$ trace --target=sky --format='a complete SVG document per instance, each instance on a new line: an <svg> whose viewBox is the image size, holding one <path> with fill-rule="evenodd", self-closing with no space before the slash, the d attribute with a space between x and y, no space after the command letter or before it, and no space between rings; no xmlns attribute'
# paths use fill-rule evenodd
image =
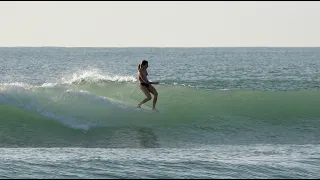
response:
<svg viewBox="0 0 320 180"><path fill-rule="evenodd" d="M40 2L34 1L0 1L0 47L29 46L92 47L262 47L320 47L320 2L314 1L228 1L99 1L44 1Z"/></svg>

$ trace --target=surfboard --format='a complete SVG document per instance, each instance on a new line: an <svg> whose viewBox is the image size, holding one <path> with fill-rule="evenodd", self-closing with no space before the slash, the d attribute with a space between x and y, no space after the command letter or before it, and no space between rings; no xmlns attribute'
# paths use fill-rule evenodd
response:
<svg viewBox="0 0 320 180"><path fill-rule="evenodd" d="M151 109L153 108L147 107L149 106L142 105L140 109L139 107L138 109L137 104L133 104L132 102L128 102L114 99L108 98L110 101L123 108L139 111L148 112L159 112Z"/></svg>
<svg viewBox="0 0 320 180"><path fill-rule="evenodd" d="M155 112L159 112L154 110L153 110L150 108L146 106L143 106L142 104L141 108L139 108L135 105L136 106L130 105L122 105L124 104L120 105L124 108L137 111L148 112L152 113Z"/></svg>

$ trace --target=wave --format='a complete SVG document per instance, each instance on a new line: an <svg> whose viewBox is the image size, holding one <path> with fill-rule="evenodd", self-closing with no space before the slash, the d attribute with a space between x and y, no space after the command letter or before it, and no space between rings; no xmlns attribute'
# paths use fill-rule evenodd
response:
<svg viewBox="0 0 320 180"><path fill-rule="evenodd" d="M40 85L33 85L25 83L6 83L0 84L0 98L1 130L2 134L0 142L3 146L37 145L60 146L115 146L136 147L130 143L135 142L133 136L143 142L148 142L154 146L175 146L202 143L256 143L260 142L283 143L318 143L320 119L319 105L320 91L268 91L242 90L207 90L171 84L155 85L159 93L157 106L158 112L151 112L152 100L142 106L143 110L134 108L144 97L135 81L131 78L124 77L114 78L97 77L89 75L83 76L77 76L71 81L59 83L47 83ZM153 139L152 144L147 140ZM79 79L84 79L81 84Z"/></svg>

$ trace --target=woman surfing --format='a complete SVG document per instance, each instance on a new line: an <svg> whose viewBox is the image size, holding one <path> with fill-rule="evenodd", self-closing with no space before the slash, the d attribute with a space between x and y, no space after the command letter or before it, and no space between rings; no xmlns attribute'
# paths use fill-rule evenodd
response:
<svg viewBox="0 0 320 180"><path fill-rule="evenodd" d="M140 83L140 88L142 92L146 95L146 98L141 101L137 106L139 108L141 108L141 105L147 102L152 99L151 95L152 93L154 97L153 100L153 110L158 111L155 107L157 102L158 93L156 89L151 85L154 84L159 84L159 82L150 82L147 78L148 73L147 72L148 65L148 61L144 60L138 65L138 79Z"/></svg>

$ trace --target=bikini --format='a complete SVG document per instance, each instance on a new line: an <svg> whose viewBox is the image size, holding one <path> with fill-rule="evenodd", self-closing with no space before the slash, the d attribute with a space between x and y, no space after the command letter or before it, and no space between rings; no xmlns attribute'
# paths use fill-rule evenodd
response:
<svg viewBox="0 0 320 180"><path fill-rule="evenodd" d="M149 86L149 84L142 82L140 81L143 81L141 77L139 75L140 85L144 86L148 88ZM146 77L148 75L147 71L146 73Z"/></svg>

